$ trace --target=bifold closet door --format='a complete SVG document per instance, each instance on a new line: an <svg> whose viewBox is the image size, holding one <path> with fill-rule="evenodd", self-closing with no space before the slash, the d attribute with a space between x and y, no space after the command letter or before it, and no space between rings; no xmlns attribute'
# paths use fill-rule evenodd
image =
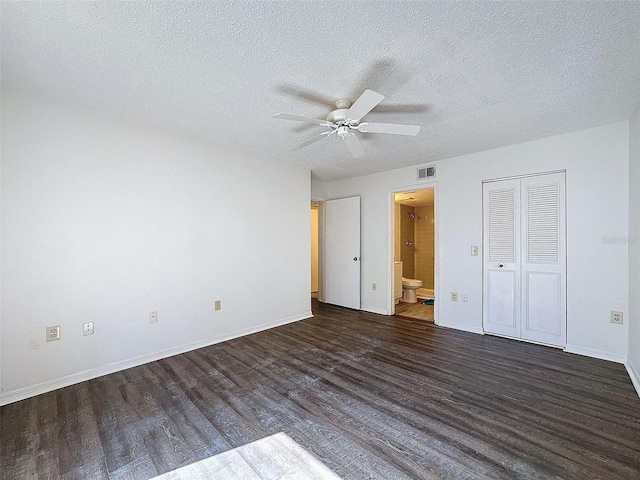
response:
<svg viewBox="0 0 640 480"><path fill-rule="evenodd" d="M489 182L483 184L484 265L483 328L487 332L558 346L566 345L566 250L565 185L564 172Z"/></svg>
<svg viewBox="0 0 640 480"><path fill-rule="evenodd" d="M484 233L484 280L483 327L486 332L520 338L520 234L520 179L486 183L483 185Z"/></svg>
<svg viewBox="0 0 640 480"><path fill-rule="evenodd" d="M564 173L521 178L522 242L522 283L521 338L557 346L566 346L566 241L565 184Z"/></svg>

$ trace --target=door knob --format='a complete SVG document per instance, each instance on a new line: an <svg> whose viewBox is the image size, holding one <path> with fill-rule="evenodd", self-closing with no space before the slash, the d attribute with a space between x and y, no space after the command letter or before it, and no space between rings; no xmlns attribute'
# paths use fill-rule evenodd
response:
<svg viewBox="0 0 640 480"><path fill-rule="evenodd" d="M499 268L503 268L504 266L503 262L502 264L501 262L498 266Z"/></svg>
<svg viewBox="0 0 640 480"><path fill-rule="evenodd" d="M353 261L357 261L358 259L358 257L354 257L353 260Z"/></svg>

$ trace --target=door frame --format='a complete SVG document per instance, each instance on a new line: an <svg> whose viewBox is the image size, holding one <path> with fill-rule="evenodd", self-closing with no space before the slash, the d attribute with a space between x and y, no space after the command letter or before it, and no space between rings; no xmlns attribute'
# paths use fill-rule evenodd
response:
<svg viewBox="0 0 640 480"><path fill-rule="evenodd" d="M330 201L356 197L360 198L360 215L362 207L362 199L361 195L350 195L331 198L311 195L311 203L317 203L318 207L318 300L323 303L326 303L326 276L325 272L326 250L326 202ZM361 260L361 244L358 262L360 268L360 283L362 273ZM362 285L360 284L360 302L362 301ZM362 237L360 237L360 245L362 241ZM361 227L361 218L359 224ZM360 303L360 310L362 304Z"/></svg>
<svg viewBox="0 0 640 480"><path fill-rule="evenodd" d="M324 224L325 220L324 215L324 202L328 200L326 197L314 196L312 194L310 203L318 203L318 280L318 300L324 303L324 290L325 292L324 283L324 244L325 240L324 233Z"/></svg>
<svg viewBox="0 0 640 480"><path fill-rule="evenodd" d="M437 180L430 181L395 187L388 189L387 199L388 207L387 242L388 246L387 257L388 274L387 281L387 310L389 315L395 315L394 286L394 216L395 194L413 190L434 189L434 195L434 295L435 299L434 304L434 324L439 324L438 320L439 316L440 279L439 268L440 263L439 254L439 196L438 184Z"/></svg>

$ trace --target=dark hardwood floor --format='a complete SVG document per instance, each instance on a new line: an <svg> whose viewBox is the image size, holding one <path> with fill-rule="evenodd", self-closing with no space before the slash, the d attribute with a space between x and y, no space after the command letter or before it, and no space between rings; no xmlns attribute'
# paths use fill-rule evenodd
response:
<svg viewBox="0 0 640 480"><path fill-rule="evenodd" d="M133 368L2 407L0 411L1 479L45 478L146 479L203 460L282 431L339 476L348 479L481 479L640 479L640 402L622 365L564 353L560 350L499 338L448 330L423 321L377 315L320 304L313 300L313 318ZM197 478L236 478L214 474ZM281 478L260 473L253 478Z"/></svg>

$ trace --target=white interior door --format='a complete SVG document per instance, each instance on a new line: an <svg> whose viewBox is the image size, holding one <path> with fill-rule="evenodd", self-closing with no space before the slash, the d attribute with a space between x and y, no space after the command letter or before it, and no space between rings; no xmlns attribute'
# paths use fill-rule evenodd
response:
<svg viewBox="0 0 640 480"><path fill-rule="evenodd" d="M525 178L521 179L522 217L522 287L521 338L557 346L566 346L566 252L565 187L564 173L558 173Z"/></svg>
<svg viewBox="0 0 640 480"><path fill-rule="evenodd" d="M564 346L566 342L566 247L565 184L564 173L554 173L485 183L483 187L484 257L484 282L483 327L486 332L509 336L557 346Z"/></svg>
<svg viewBox="0 0 640 480"><path fill-rule="evenodd" d="M486 332L516 337L520 337L520 271L519 267L520 249L520 211L519 207L520 181L516 179L484 184L483 196L484 212L484 297L483 308L484 328Z"/></svg>
<svg viewBox="0 0 640 480"><path fill-rule="evenodd" d="M342 199L332 200L324 202L325 227L324 232L325 249L324 254L324 301L328 303L360 310L360 197L352 197Z"/></svg>

